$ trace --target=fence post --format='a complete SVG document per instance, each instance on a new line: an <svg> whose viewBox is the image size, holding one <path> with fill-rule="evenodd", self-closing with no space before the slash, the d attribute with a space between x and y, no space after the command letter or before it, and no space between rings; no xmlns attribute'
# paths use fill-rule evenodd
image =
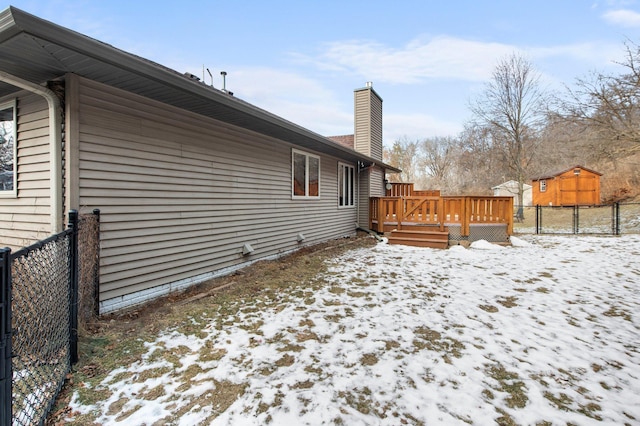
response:
<svg viewBox="0 0 640 426"><path fill-rule="evenodd" d="M99 316L99 293L100 271L100 209L94 209L93 213L96 219L96 224L95 228L96 232L96 246L95 248L97 256L95 260L94 269L94 314L96 318Z"/></svg>
<svg viewBox="0 0 640 426"><path fill-rule="evenodd" d="M78 289L79 291L78 274L78 214L78 210L69 210L69 223L68 227L72 230L71 236L70 259L70 281L69 285L70 293L70 322L69 326L70 336L70 360L71 364L77 363L78 359Z"/></svg>
<svg viewBox="0 0 640 426"><path fill-rule="evenodd" d="M618 202L614 202L612 206L612 231L613 235L620 235L620 207Z"/></svg>
<svg viewBox="0 0 640 426"><path fill-rule="evenodd" d="M5 425L12 425L12 330L11 307L11 251L8 247L0 250L0 278L1 282L0 305L0 424Z"/></svg>
<svg viewBox="0 0 640 426"><path fill-rule="evenodd" d="M574 204L573 209L573 231L574 235L579 233L579 206Z"/></svg>
<svg viewBox="0 0 640 426"><path fill-rule="evenodd" d="M535 233L536 235L540 234L541 222L541 207L538 203L536 206L535 213Z"/></svg>

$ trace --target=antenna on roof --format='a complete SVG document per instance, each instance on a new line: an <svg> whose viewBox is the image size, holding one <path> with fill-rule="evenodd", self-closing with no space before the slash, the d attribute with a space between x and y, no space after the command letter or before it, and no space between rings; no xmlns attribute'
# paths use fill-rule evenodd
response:
<svg viewBox="0 0 640 426"><path fill-rule="evenodd" d="M208 67L206 70L208 73L210 77L211 81L210 87L214 87L213 82L213 77L211 72Z"/></svg>

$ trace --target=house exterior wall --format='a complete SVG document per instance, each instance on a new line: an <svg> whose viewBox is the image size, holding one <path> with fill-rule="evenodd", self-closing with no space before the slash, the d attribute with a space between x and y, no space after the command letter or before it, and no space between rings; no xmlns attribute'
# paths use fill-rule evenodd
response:
<svg viewBox="0 0 640 426"><path fill-rule="evenodd" d="M51 231L49 154L48 107L44 98L24 91L16 91L15 95L0 99L0 103L16 99L17 119L17 154L14 160L17 164L17 195L0 195L0 247L8 247L14 250L31 244L50 235Z"/></svg>
<svg viewBox="0 0 640 426"><path fill-rule="evenodd" d="M384 182L385 174L384 169L376 166L359 171L359 192L358 197L359 201L358 206L358 226L365 228L369 228L369 201L370 197L380 197L385 196Z"/></svg>
<svg viewBox="0 0 640 426"><path fill-rule="evenodd" d="M356 208L338 208L337 185L338 159L320 153L320 172L320 199L292 199L292 145L90 81L78 78L68 101L77 105L77 146L70 149L77 152L79 190L76 197L81 211L101 210L101 265L100 290L101 312L108 312L170 292L244 265L251 261L277 256L305 245L355 234ZM251 256L243 256L242 249L246 242L255 250ZM296 240L299 232L307 238L301 244Z"/></svg>
<svg viewBox="0 0 640 426"><path fill-rule="evenodd" d="M533 196L533 203L536 205L568 206L575 205L595 205L600 204L600 176L596 173L581 168L579 176L573 173L574 168L547 179L534 180L532 184ZM546 182L546 191L541 191L540 181Z"/></svg>

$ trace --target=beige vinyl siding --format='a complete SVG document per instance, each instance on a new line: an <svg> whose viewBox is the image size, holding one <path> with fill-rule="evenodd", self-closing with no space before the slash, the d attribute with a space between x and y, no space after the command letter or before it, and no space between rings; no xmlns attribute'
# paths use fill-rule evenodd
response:
<svg viewBox="0 0 640 426"><path fill-rule="evenodd" d="M101 258L100 297L103 301L242 264L247 261L280 254L307 245L355 233L356 209L339 209L337 203L337 158L310 152L321 157L320 199L291 200L291 153L292 145L86 80L79 79L79 204L82 211L101 209ZM256 252L248 257L242 255L242 245L250 243ZM307 239L301 244L297 242L297 233L303 233Z"/></svg>
<svg viewBox="0 0 640 426"><path fill-rule="evenodd" d="M0 246L7 246L15 250L24 247L49 236L51 232L50 217L50 188L49 157L48 109L46 101L42 97L22 91L14 96L0 100L2 102L13 99L17 99L17 169L17 197L0 197Z"/></svg>
<svg viewBox="0 0 640 426"><path fill-rule="evenodd" d="M358 226L365 228L369 228L369 218L370 176L371 169L367 168L358 172L358 203L357 207L358 211Z"/></svg>
<svg viewBox="0 0 640 426"><path fill-rule="evenodd" d="M372 168L371 175L370 192L370 196L375 197L380 197L385 196L386 192L384 185L384 181L385 177L383 169L377 166Z"/></svg>
<svg viewBox="0 0 640 426"><path fill-rule="evenodd" d="M373 89L369 88L356 90L354 93L354 106L355 124L354 145L356 150L377 160L382 160L383 156L382 131L382 100Z"/></svg>
<svg viewBox="0 0 640 426"><path fill-rule="evenodd" d="M371 91L362 89L354 92L354 118L355 122L354 127L354 146L355 150L371 157L371 146L370 142L371 134L371 115L370 92Z"/></svg>
<svg viewBox="0 0 640 426"><path fill-rule="evenodd" d="M369 225L369 197L379 197L385 195L384 182L384 170L378 166L374 166L361 172L359 178L359 189L358 222L359 226L367 228Z"/></svg>
<svg viewBox="0 0 640 426"><path fill-rule="evenodd" d="M371 97L371 104L370 108L371 112L371 145L370 156L375 159L382 160L383 156L383 145L382 122L382 101L372 90Z"/></svg>

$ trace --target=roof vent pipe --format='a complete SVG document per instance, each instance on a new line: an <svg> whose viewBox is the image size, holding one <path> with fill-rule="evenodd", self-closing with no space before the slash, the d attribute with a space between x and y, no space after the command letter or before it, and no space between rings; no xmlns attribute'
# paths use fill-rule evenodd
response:
<svg viewBox="0 0 640 426"><path fill-rule="evenodd" d="M223 78L223 84L222 91L226 92L226 78L227 72L225 71L221 71L220 75L221 74Z"/></svg>

